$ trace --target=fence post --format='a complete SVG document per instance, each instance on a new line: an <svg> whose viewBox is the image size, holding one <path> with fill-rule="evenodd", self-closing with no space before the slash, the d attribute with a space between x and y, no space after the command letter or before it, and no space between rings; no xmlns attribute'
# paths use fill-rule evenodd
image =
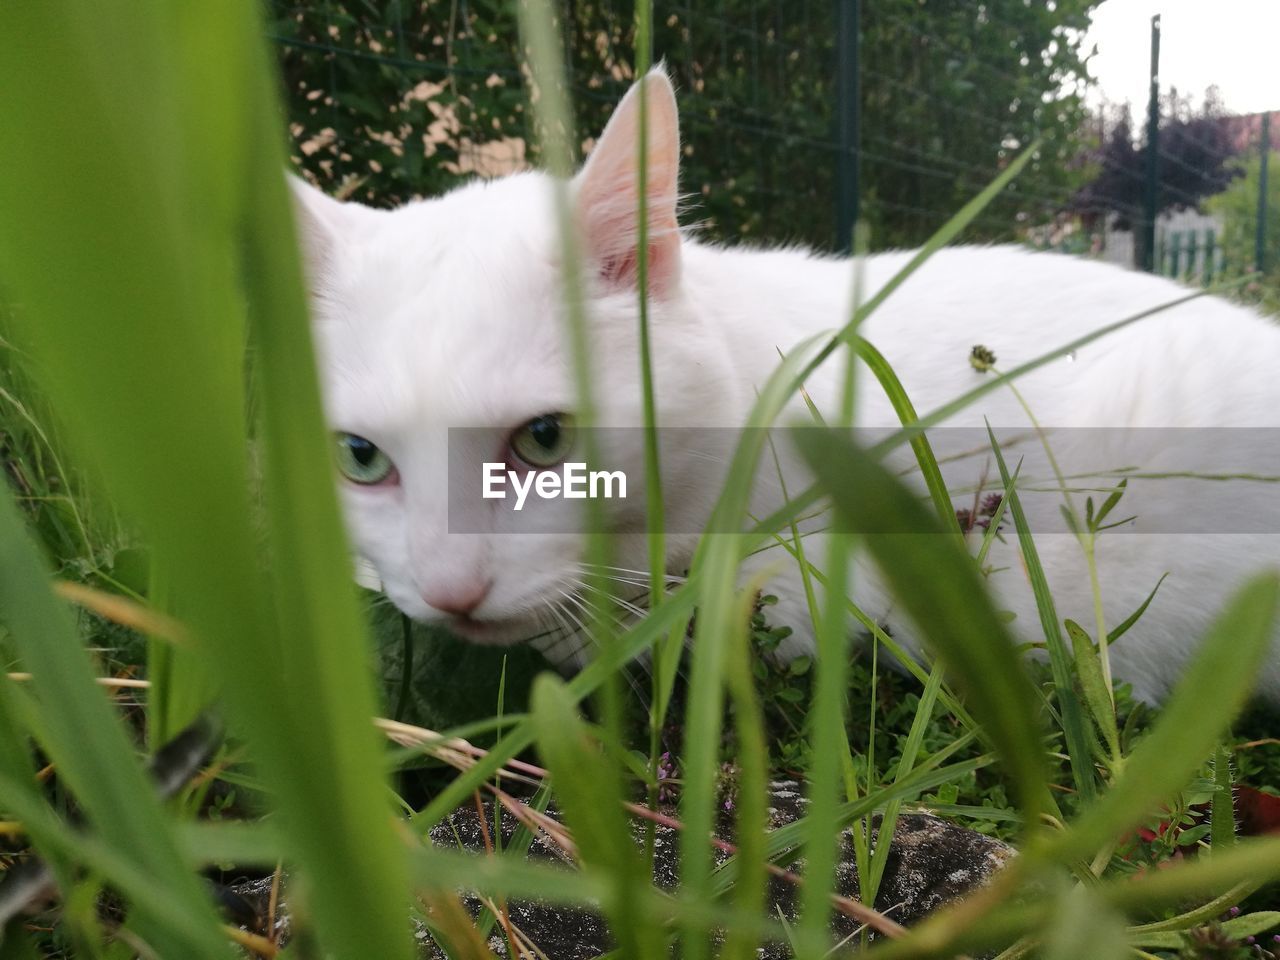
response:
<svg viewBox="0 0 1280 960"><path fill-rule="evenodd" d="M1261 148L1257 218L1255 244L1255 270L1262 274L1267 268L1266 260L1267 220L1269 211L1268 196L1268 173L1270 146L1270 110L1262 114L1260 142Z"/></svg>
<svg viewBox="0 0 1280 960"><path fill-rule="evenodd" d="M1144 201L1143 246L1141 268L1148 272L1155 271L1155 227L1158 205L1158 179L1159 173L1158 152L1159 130L1159 64L1161 17L1157 13L1151 21L1150 83L1147 128L1146 180Z"/></svg>
<svg viewBox="0 0 1280 960"><path fill-rule="evenodd" d="M838 154L836 160L836 175L837 185L836 238L837 250L851 252L853 233L859 214L860 112L859 44L860 0L837 0L837 50L836 105Z"/></svg>

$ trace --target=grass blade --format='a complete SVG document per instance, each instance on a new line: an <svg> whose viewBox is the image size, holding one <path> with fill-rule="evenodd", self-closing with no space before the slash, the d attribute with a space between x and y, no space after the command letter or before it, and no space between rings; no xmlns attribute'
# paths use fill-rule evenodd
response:
<svg viewBox="0 0 1280 960"><path fill-rule="evenodd" d="M905 743L895 776L895 784L903 781L911 772L940 691L944 673L940 665L935 663L923 691ZM883 812L877 840L872 856L869 875L863 883L861 897L866 903L874 903L877 895L892 844L896 822L903 801L896 799L886 805Z"/></svg>
<svg viewBox="0 0 1280 960"><path fill-rule="evenodd" d="M867 547L906 611L943 660L948 671L968 692L972 710L1015 783L1021 808L1030 825L1044 805L1045 779L1042 746L1032 690L1016 656L1013 642L990 601L980 576L966 552L898 481L844 436L824 431L798 430L794 439L850 528L864 533Z"/></svg>
<svg viewBox="0 0 1280 960"><path fill-rule="evenodd" d="M873 345L858 336L852 342L854 349L876 377L904 427L908 427L918 421L919 417L902 384L885 357ZM943 525L962 536L954 508L938 463L925 433L912 434L910 441L931 499Z"/></svg>
<svg viewBox="0 0 1280 960"><path fill-rule="evenodd" d="M224 957L230 954L217 932L213 910L178 847L155 791L141 768L110 703L94 681L94 670L78 639L68 610L53 595L39 555L24 529L9 496L0 497L0 606L14 649L32 675L33 706L41 743L113 855L127 860L166 889L170 903L185 919L179 924L154 911L154 903L138 902L140 931L158 947L188 957ZM39 801L27 779L0 792L5 806L17 814L19 803L29 808ZM5 743L5 773L30 775L29 765L21 761L18 743ZM33 834L45 842L54 836L52 829ZM16 691L6 690L9 703ZM3 710L12 718L8 701Z"/></svg>
<svg viewBox="0 0 1280 960"><path fill-rule="evenodd" d="M602 902L623 956L639 959L658 956L663 951L660 930L639 913L640 892L648 887L645 865L623 812L621 786L615 765L607 761L587 737L584 726L575 709L574 699L561 680L550 674L542 674L534 684L532 713L539 753L552 775L554 788L561 801L584 863L597 866L608 879L608 891Z"/></svg>
<svg viewBox="0 0 1280 960"><path fill-rule="evenodd" d="M1046 640L1064 736L1075 787L1086 799L1096 795L1095 776L1091 760L1092 755L1087 738L1083 712L1073 684L1071 661L1059 625L1056 609L1020 499L994 434L988 424L988 433L1017 533L1021 552L1032 589Z"/></svg>
<svg viewBox="0 0 1280 960"><path fill-rule="evenodd" d="M7 228L0 236L0 264L21 307L16 319L37 354L69 431L167 563L204 668L227 697L230 721L247 743L271 792L307 891L321 944L336 957L408 957L411 939L402 904L407 877L387 808L365 641L340 530L283 177L284 159L257 7L246 1L212 5L110 1L90 8L67 2L4 7L5 33L26 40L0 67L6 92L0 116L27 135L0 145L0 204ZM246 302L260 355L269 540L276 561L268 594L252 518L243 398ZM95 161L109 176L85 176L83 144L94 143Z"/></svg>

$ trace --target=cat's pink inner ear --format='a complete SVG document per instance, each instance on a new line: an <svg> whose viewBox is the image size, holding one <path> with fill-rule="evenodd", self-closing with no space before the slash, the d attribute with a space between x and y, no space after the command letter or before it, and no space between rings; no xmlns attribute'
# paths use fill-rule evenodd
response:
<svg viewBox="0 0 1280 960"><path fill-rule="evenodd" d="M678 281L680 266L680 241L677 218L679 158L678 113L673 88L662 67L650 71L622 100L574 183L575 205L589 256L604 280L612 285L634 286L638 267L640 177L639 173L640 89L644 84L647 116L646 170L648 277L649 292L658 297L670 292Z"/></svg>

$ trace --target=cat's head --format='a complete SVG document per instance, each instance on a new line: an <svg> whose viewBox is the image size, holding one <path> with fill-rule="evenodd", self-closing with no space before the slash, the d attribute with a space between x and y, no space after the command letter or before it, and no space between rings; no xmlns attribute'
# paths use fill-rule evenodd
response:
<svg viewBox="0 0 1280 960"><path fill-rule="evenodd" d="M520 173L385 212L334 200L292 177L306 257L326 414L337 448L345 515L356 550L375 566L389 598L415 619L441 622L476 642L510 643L583 617L577 596L584 542L577 519L581 501L528 499L522 508L481 496L483 463L503 463L521 475L554 469L575 455L573 420L578 401L563 305L561 257L551 178L541 173ZM643 424L638 338L637 249L639 83L622 101L568 192L583 261L598 419L605 426ZM721 347L701 328L682 279L682 239L677 226L678 120L674 93L665 73L658 69L640 81L647 89L648 286L660 423L679 427L693 409L704 423L730 422ZM605 452L606 467L643 477L643 446L634 430ZM676 461L664 469L684 495L678 509L702 509L702 497ZM643 526L643 497L634 507L616 506L612 522L623 532ZM620 567L645 568L639 537L624 537Z"/></svg>

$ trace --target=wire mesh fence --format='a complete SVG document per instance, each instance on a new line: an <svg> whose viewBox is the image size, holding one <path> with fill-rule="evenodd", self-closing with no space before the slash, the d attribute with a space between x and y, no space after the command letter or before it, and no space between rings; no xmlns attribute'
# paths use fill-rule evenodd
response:
<svg viewBox="0 0 1280 960"><path fill-rule="evenodd" d="M1155 189L1155 268L1184 275L1188 261L1182 246L1175 265L1169 251L1179 229L1197 229L1197 278L1252 269L1275 241L1255 242L1270 220L1266 176L1255 173L1264 133L1259 117L1229 117L1211 94L1196 108L1172 91L1162 95L1155 168L1148 161L1148 131L1124 108L1086 109L1087 64L1081 44L1095 0L922 5L902 0L688 0L656 4L653 47L677 83L681 107L686 220L717 241L802 242L825 250L841 246L839 205L854 203L876 248L912 246L924 240L1030 142L1040 141L1034 163L971 227L971 240L1017 240L1131 263L1143 261ZM309 5L273 0L271 32L280 53L296 159L309 176L332 192L383 207L442 192L468 177L508 173L538 163L515 7L504 0L333 0ZM578 142L585 153L633 78L634 4L607 0L566 0L558 5ZM841 146L838 123L852 112L859 121L857 142ZM1198 209L1211 219L1192 228L1172 226L1171 215ZM857 11L855 40L842 42L841 6ZM1247 181L1253 201L1212 201ZM1203 230L1213 230L1213 255L1205 258Z"/></svg>

